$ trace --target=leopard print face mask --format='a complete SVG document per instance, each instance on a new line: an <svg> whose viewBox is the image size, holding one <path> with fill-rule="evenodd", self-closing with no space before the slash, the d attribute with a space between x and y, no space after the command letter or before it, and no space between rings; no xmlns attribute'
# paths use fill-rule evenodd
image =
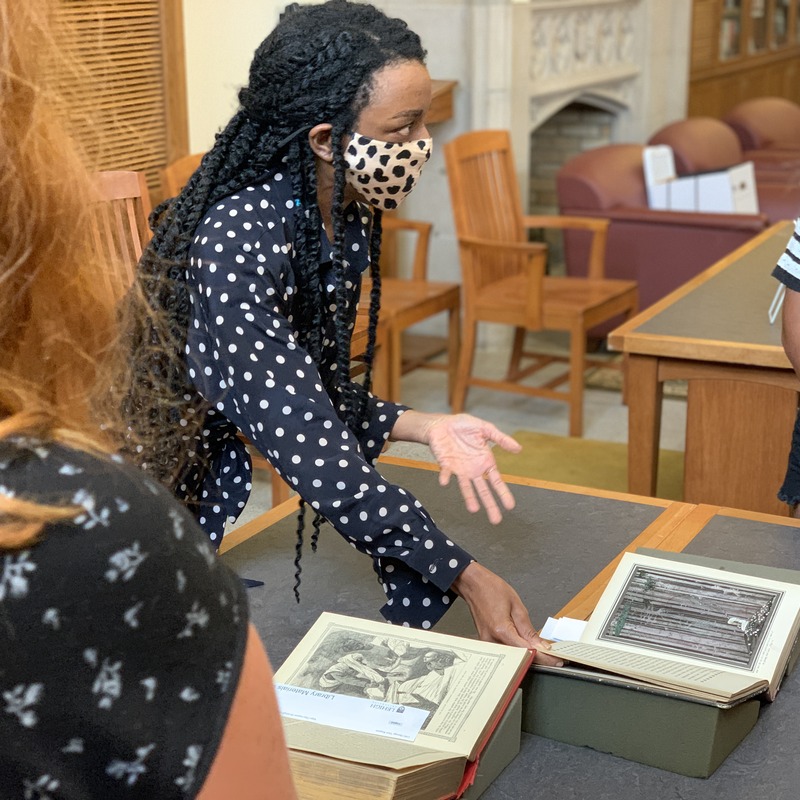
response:
<svg viewBox="0 0 800 800"><path fill-rule="evenodd" d="M399 143L389 143L367 137L354 132L345 150L345 159L347 163L346 180L365 200L382 210L395 209L411 191L432 151L432 139L422 139Z"/></svg>

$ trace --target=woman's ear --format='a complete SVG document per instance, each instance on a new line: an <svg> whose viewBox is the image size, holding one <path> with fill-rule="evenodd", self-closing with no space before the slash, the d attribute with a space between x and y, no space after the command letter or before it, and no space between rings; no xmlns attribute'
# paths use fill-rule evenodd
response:
<svg viewBox="0 0 800 800"><path fill-rule="evenodd" d="M333 154L331 144L331 139L332 125L328 123L321 123L310 129L308 136L310 146L315 155L324 161L331 163L333 160Z"/></svg>

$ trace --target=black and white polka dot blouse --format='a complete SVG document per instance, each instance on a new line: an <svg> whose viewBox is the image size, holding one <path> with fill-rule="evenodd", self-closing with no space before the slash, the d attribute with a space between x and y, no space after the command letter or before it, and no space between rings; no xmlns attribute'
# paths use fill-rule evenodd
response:
<svg viewBox="0 0 800 800"><path fill-rule="evenodd" d="M354 203L346 209L346 264L348 298L346 308L337 308L331 268L331 248L324 230L320 231L322 247L319 289L330 300L325 307L321 363L315 363L300 343L292 316L297 285L292 244L297 216L303 212L293 198L289 178L276 169L262 180L215 204L197 228L187 273L191 291L192 313L186 353L191 379L215 409L205 428L201 448L212 472L201 488L199 520L213 541L219 543L225 517L236 518L250 491L249 457L233 434L238 427L298 493L360 551L372 557L388 599L381 612L389 621L426 628L437 622L452 600L451 583L469 562L471 557L442 534L416 499L406 491L384 480L372 465L404 407L369 397L367 419L356 437L338 417L331 398L335 366L334 314L344 315L351 329L357 309L362 271L368 266L369 211ZM191 485L182 489L191 496Z"/></svg>
<svg viewBox="0 0 800 800"><path fill-rule="evenodd" d="M24 800L86 800L90 798L195 798L214 760L238 682L247 636L247 606L241 581L222 564L192 517L165 491L132 467L57 445L18 440L0 442L0 494L79 507L75 520L48 525L35 543L0 553L0 797Z"/></svg>

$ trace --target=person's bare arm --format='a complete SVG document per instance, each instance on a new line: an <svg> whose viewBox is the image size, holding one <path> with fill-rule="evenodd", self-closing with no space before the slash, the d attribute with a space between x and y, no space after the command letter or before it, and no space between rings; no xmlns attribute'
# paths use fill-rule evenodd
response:
<svg viewBox="0 0 800 800"><path fill-rule="evenodd" d="M800 293L787 288L783 304L782 323L782 341L784 349L796 373L800 378Z"/></svg>
<svg viewBox="0 0 800 800"><path fill-rule="evenodd" d="M213 764L199 794L197 800L296 800L284 737L273 684L273 675L265 650L252 623L249 628L244 662L224 733Z"/></svg>

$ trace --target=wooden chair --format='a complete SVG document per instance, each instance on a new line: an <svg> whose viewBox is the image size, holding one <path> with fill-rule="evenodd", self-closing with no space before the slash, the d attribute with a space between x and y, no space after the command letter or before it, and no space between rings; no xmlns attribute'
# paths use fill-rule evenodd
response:
<svg viewBox="0 0 800 800"><path fill-rule="evenodd" d="M448 399L452 401L460 342L460 288L458 283L427 281L427 257L432 224L385 215L383 219L384 239L381 251L381 308L377 339L378 348L374 366L374 388L376 393L384 399L396 402L400 399L401 375L413 369L424 366L448 370ZM443 340L439 337L425 337L421 348L419 339L411 339L405 331L419 322L443 312L448 312L448 336ZM399 237L406 232L415 238L410 277L401 277L398 267ZM360 314L367 314L372 281L365 280L361 291ZM428 359L446 350L448 354L448 364L431 364ZM405 357L411 353L411 348L415 348L413 356Z"/></svg>
<svg viewBox="0 0 800 800"><path fill-rule="evenodd" d="M199 166L204 153L197 153L187 155L172 162L160 170L160 179L163 198L169 198L177 196Z"/></svg>
<svg viewBox="0 0 800 800"><path fill-rule="evenodd" d="M103 256L102 261L109 266L102 278L115 302L121 299L133 282L136 267L143 250L150 238L150 231L147 220L151 210L148 186L143 173L132 171L105 171L95 173L95 184L98 196L98 201L92 211L90 222L95 244L99 253Z"/></svg>
<svg viewBox="0 0 800 800"><path fill-rule="evenodd" d="M569 404L569 435L581 436L583 427L583 377L586 366L586 332L598 323L617 317L633 315L638 307L636 282L604 279L604 256L608 221L576 217L523 216L509 133L502 130L467 132L444 146L462 270L464 313L463 340L452 411L462 411L468 386L475 385L564 401ZM593 234L587 278L546 276L546 245L527 241L526 228L576 228ZM516 331L508 373L503 380L490 380L472 376L478 322L491 322L515 326ZM522 352L525 331L561 330L570 333L569 371L537 387L518 382L557 359ZM521 369L521 358L534 357L533 364ZM569 391L554 388L569 379Z"/></svg>

